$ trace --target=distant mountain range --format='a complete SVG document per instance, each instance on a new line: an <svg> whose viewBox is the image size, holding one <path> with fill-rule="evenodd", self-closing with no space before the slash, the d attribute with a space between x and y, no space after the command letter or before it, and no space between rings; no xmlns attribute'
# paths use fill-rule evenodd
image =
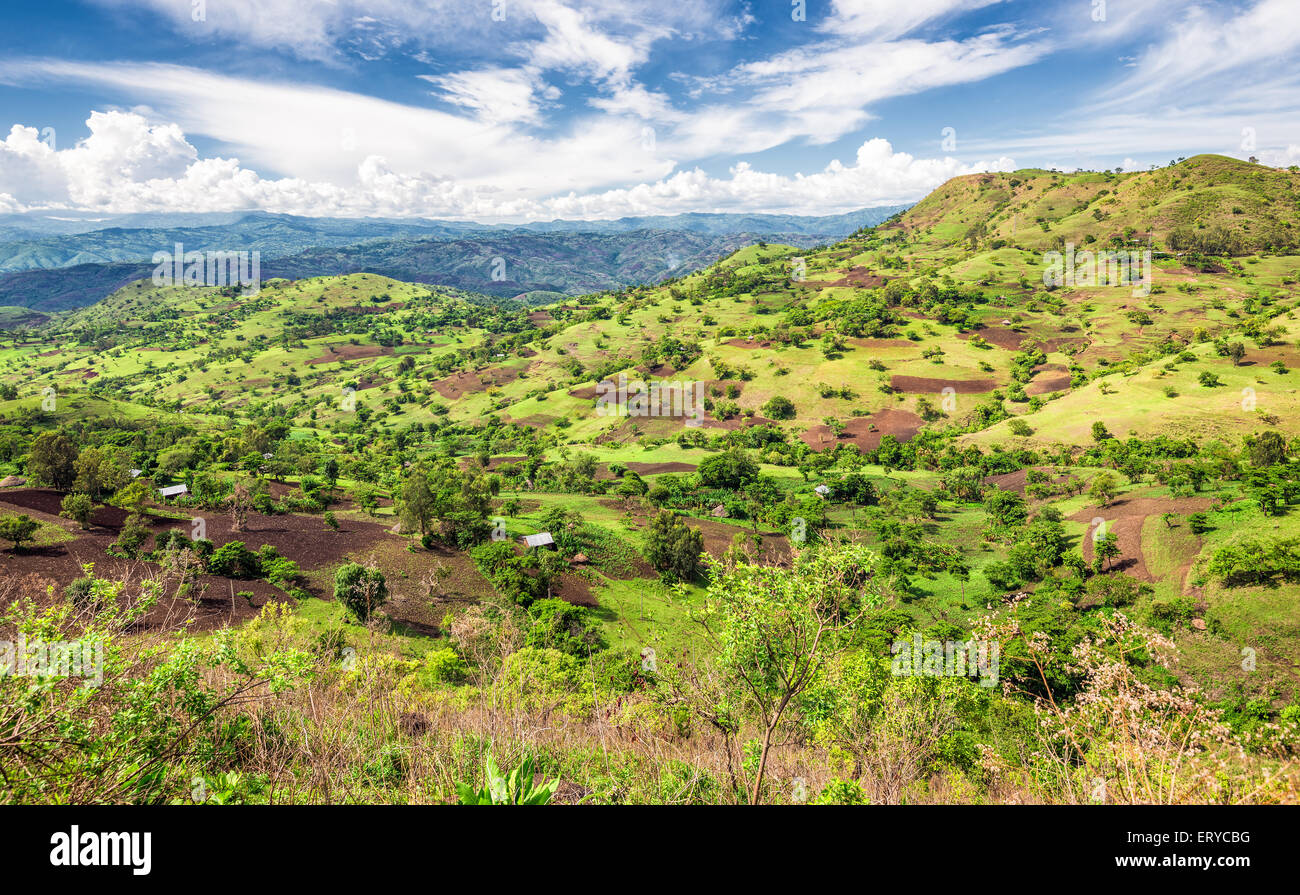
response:
<svg viewBox="0 0 1300 895"><path fill-rule="evenodd" d="M597 221L553 221L510 226L427 220L311 218L261 213L124 215L82 220L33 214L0 216L0 269L0 304L52 311L85 306L152 272L152 255L182 243L186 251L260 251L263 278L279 276L292 278L365 271L417 282L439 283L504 298L535 291L574 294L655 282L701 268L742 245L765 241L809 247L838 240L862 227L880 223L906 206L889 206L830 216L739 214L690 214Z"/></svg>

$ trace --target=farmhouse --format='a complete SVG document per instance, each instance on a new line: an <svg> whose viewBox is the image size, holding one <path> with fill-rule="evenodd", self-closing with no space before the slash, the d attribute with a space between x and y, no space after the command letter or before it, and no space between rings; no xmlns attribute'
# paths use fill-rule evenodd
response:
<svg viewBox="0 0 1300 895"><path fill-rule="evenodd" d="M165 500L184 495L188 493L188 487L184 484L168 486L159 489L159 493Z"/></svg>

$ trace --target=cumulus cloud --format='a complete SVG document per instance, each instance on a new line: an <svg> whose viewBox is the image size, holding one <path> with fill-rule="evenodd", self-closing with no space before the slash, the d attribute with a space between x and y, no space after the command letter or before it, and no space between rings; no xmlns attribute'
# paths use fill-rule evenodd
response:
<svg viewBox="0 0 1300 895"><path fill-rule="evenodd" d="M427 173L403 173L378 153L360 159L350 185L291 177L264 177L231 158L203 158L174 123L153 123L137 112L94 112L87 123L91 135L73 147L57 149L44 142L35 128L15 126L0 146L0 208L10 211L68 209L96 212L267 210L273 212L323 216L446 217L515 221L573 217L592 219L645 214L738 210L819 214L914 200L952 176L986 170L1013 170L1014 164L1006 157L967 165L953 158L921 159L896 151L883 138L865 141L849 164L834 160L818 171L788 175L762 171L747 163L736 164L725 177L712 177L698 168L617 189L561 192L524 197L506 194L493 186Z"/></svg>

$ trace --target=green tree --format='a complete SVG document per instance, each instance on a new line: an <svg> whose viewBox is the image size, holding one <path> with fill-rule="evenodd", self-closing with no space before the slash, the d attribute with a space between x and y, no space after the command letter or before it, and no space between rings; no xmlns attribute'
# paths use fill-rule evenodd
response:
<svg viewBox="0 0 1300 895"><path fill-rule="evenodd" d="M1118 536L1113 532L1109 532L1094 540L1094 553L1097 563L1104 562L1106 569L1110 567L1112 560L1120 556L1121 552L1118 545Z"/></svg>
<svg viewBox="0 0 1300 895"><path fill-rule="evenodd" d="M700 556L703 551L703 536L699 530L691 528L670 510L660 510L647 533L647 557L654 568L666 577L682 580L691 580L699 573Z"/></svg>
<svg viewBox="0 0 1300 895"><path fill-rule="evenodd" d="M800 551L789 569L738 562L729 569L713 562L704 609L694 616L710 645L723 681L724 701L743 705L756 714L762 731L757 768L750 789L750 804L759 803L770 750L779 730L788 722L790 710L831 659L850 645L850 633L864 611L881 602L875 554L860 545Z"/></svg>
<svg viewBox="0 0 1300 895"><path fill-rule="evenodd" d="M1097 502L1098 506L1105 507L1114 499L1118 486L1114 476L1108 472L1100 472L1091 481L1087 493L1088 497Z"/></svg>
<svg viewBox="0 0 1300 895"><path fill-rule="evenodd" d="M66 436L47 432L39 435L32 443L26 466L26 471L36 484L46 485L62 491L70 490L77 476L75 465L78 454L76 446Z"/></svg>
<svg viewBox="0 0 1300 895"><path fill-rule="evenodd" d="M796 417L796 409L794 404L788 397L777 395L769 399L761 408L764 416L774 420L787 420Z"/></svg>
<svg viewBox="0 0 1300 895"><path fill-rule="evenodd" d="M26 514L0 516L0 539L12 542L15 552L22 552L26 543L32 540L36 532L40 528L40 523L32 519Z"/></svg>
<svg viewBox="0 0 1300 895"><path fill-rule="evenodd" d="M727 451L706 458L698 464L697 473L701 485L735 490L743 487L757 478L759 471L759 467L744 449L733 448Z"/></svg>
<svg viewBox="0 0 1300 895"><path fill-rule="evenodd" d="M74 464L76 475L74 486L77 490L87 494L96 501L120 489L131 480L124 451L119 448L108 448L88 447L81 452Z"/></svg>
<svg viewBox="0 0 1300 895"><path fill-rule="evenodd" d="M94 502L89 495L82 493L73 493L64 497L61 503L61 515L77 522L82 529L87 529L91 526L88 524L94 508Z"/></svg>
<svg viewBox="0 0 1300 895"><path fill-rule="evenodd" d="M388 601L388 592L385 577L379 569L354 563L347 563L339 568L335 577L335 597L355 619L363 623L367 622L379 608Z"/></svg>

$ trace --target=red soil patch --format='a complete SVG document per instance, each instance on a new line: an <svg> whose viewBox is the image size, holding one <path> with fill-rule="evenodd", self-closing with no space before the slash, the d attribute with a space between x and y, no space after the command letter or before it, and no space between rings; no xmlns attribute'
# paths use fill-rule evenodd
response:
<svg viewBox="0 0 1300 895"><path fill-rule="evenodd" d="M685 524L700 531L703 537L705 552L720 559L730 546L737 534L749 534L754 530L747 524L743 527L710 519L683 517ZM777 564L788 563L792 551L788 537L783 533L759 530L761 542L756 555L761 561ZM631 526L638 527L648 524L650 516L656 511L644 500L633 500L603 499L598 502L605 507L631 512ZM653 577L653 571L647 564L636 577Z"/></svg>
<svg viewBox="0 0 1300 895"><path fill-rule="evenodd" d="M526 316L534 325L540 328L552 323L555 320L549 311L537 311L531 312Z"/></svg>
<svg viewBox="0 0 1300 895"><path fill-rule="evenodd" d="M1145 566L1142 549L1141 534L1145 519L1153 515L1159 516L1166 512L1184 514L1205 510L1214 503L1208 498L1168 499L1140 498L1123 498L1105 507L1086 507L1067 518L1089 524L1089 529L1082 539L1081 551L1085 560L1092 562L1094 556L1092 520L1099 517L1106 520L1106 532L1116 534L1120 556L1111 561L1110 569L1124 572L1144 581L1151 582L1156 580Z"/></svg>
<svg viewBox="0 0 1300 895"><path fill-rule="evenodd" d="M958 333L958 337L969 340L973 336L978 336L996 347L1014 351L1019 349L1021 341L1029 337L1028 335L1011 329L999 326L982 326L968 332Z"/></svg>
<svg viewBox="0 0 1300 895"><path fill-rule="evenodd" d="M854 337L846 340L847 343L858 347L869 348L889 348L914 347L916 344L907 339L894 339L864 338Z"/></svg>
<svg viewBox="0 0 1300 895"><path fill-rule="evenodd" d="M846 422L844 433L837 438L827 425L816 425L804 432L801 437L808 446L817 450L826 449L840 443L852 443L864 452L876 449L884 435L891 434L900 442L906 442L924 426L924 419L907 411L886 408L867 417L856 417Z"/></svg>
<svg viewBox="0 0 1300 895"><path fill-rule="evenodd" d="M771 348L774 343L769 340L749 340L737 337L732 339L726 340L723 344L735 347L748 349Z"/></svg>
<svg viewBox="0 0 1300 895"><path fill-rule="evenodd" d="M875 288L883 286L888 282L884 277L872 274L866 267L855 267L844 273L844 277L837 281L821 284L826 287L842 287Z"/></svg>
<svg viewBox="0 0 1300 895"><path fill-rule="evenodd" d="M308 360L308 365L347 361L364 358L390 355L394 355L394 348L386 346L345 344L338 346L332 351L327 351L319 357Z"/></svg>
<svg viewBox="0 0 1300 895"><path fill-rule="evenodd" d="M405 550L406 539L391 535L383 523L340 518L340 531L330 531L320 517L292 514L269 517L250 512L245 532L231 532L229 515L185 509L186 519L149 518L154 536L171 528L191 533L191 518L203 518L207 535L217 546L239 539L253 549L268 543L308 573L326 569L348 558L365 559L375 553L383 554L381 565L389 574L391 590L397 596L415 587L423 573L433 567L434 553L421 550L413 554ZM20 576L36 574L53 581L61 588L82 574L82 563L94 562L99 576L133 581L158 572L157 564L141 560L121 560L107 555L106 550L117 537L126 518L126 511L113 507L99 508L91 518L92 528L83 532L72 522L56 516L63 495L50 489L24 489L0 492L0 508L17 508L46 523L58 524L74 536L73 540L19 552L0 550L0 575ZM141 624L145 627L169 627L189 618L198 630L209 630L251 618L269 601L292 599L263 580L234 580L203 574L197 581L198 604L175 598L162 599ZM452 579L465 581L464 589L468 594L490 593L490 589L477 573L459 568L473 562L457 552L449 561L457 567ZM307 583L305 589L317 597L332 599L332 590ZM399 578L396 564L410 564L407 577ZM388 614L400 623L406 621L397 606ZM251 598L237 596L242 592L252 593Z"/></svg>
<svg viewBox="0 0 1300 895"><path fill-rule="evenodd" d="M942 393L945 388L952 388L956 394L978 394L992 391L998 387L997 381L991 379L955 380L899 375L892 375L890 385L896 390L912 393Z"/></svg>
<svg viewBox="0 0 1300 895"><path fill-rule="evenodd" d="M456 399L464 395L484 391L493 386L499 386L510 382L518 378L519 370L512 368L495 367L476 372L460 371L452 376L432 383L433 388L446 399Z"/></svg>
<svg viewBox="0 0 1300 895"><path fill-rule="evenodd" d="M640 475L667 473L692 473L696 471L696 465L678 461L661 462L653 463L632 461L625 464L629 470L633 471Z"/></svg>
<svg viewBox="0 0 1300 895"><path fill-rule="evenodd" d="M986 484L995 486L1001 490L1014 491L1024 496L1027 483L1028 469L1021 469L1010 473L988 476L983 479ZM1055 484L1066 480L1068 476L1060 475L1050 480ZM1037 467L1038 471L1047 471L1047 467Z"/></svg>
<svg viewBox="0 0 1300 895"><path fill-rule="evenodd" d="M1057 392L1068 391L1071 386L1071 376L1066 366L1061 364L1042 364L1034 368L1034 375L1030 382L1025 387L1026 394L1035 395Z"/></svg>

